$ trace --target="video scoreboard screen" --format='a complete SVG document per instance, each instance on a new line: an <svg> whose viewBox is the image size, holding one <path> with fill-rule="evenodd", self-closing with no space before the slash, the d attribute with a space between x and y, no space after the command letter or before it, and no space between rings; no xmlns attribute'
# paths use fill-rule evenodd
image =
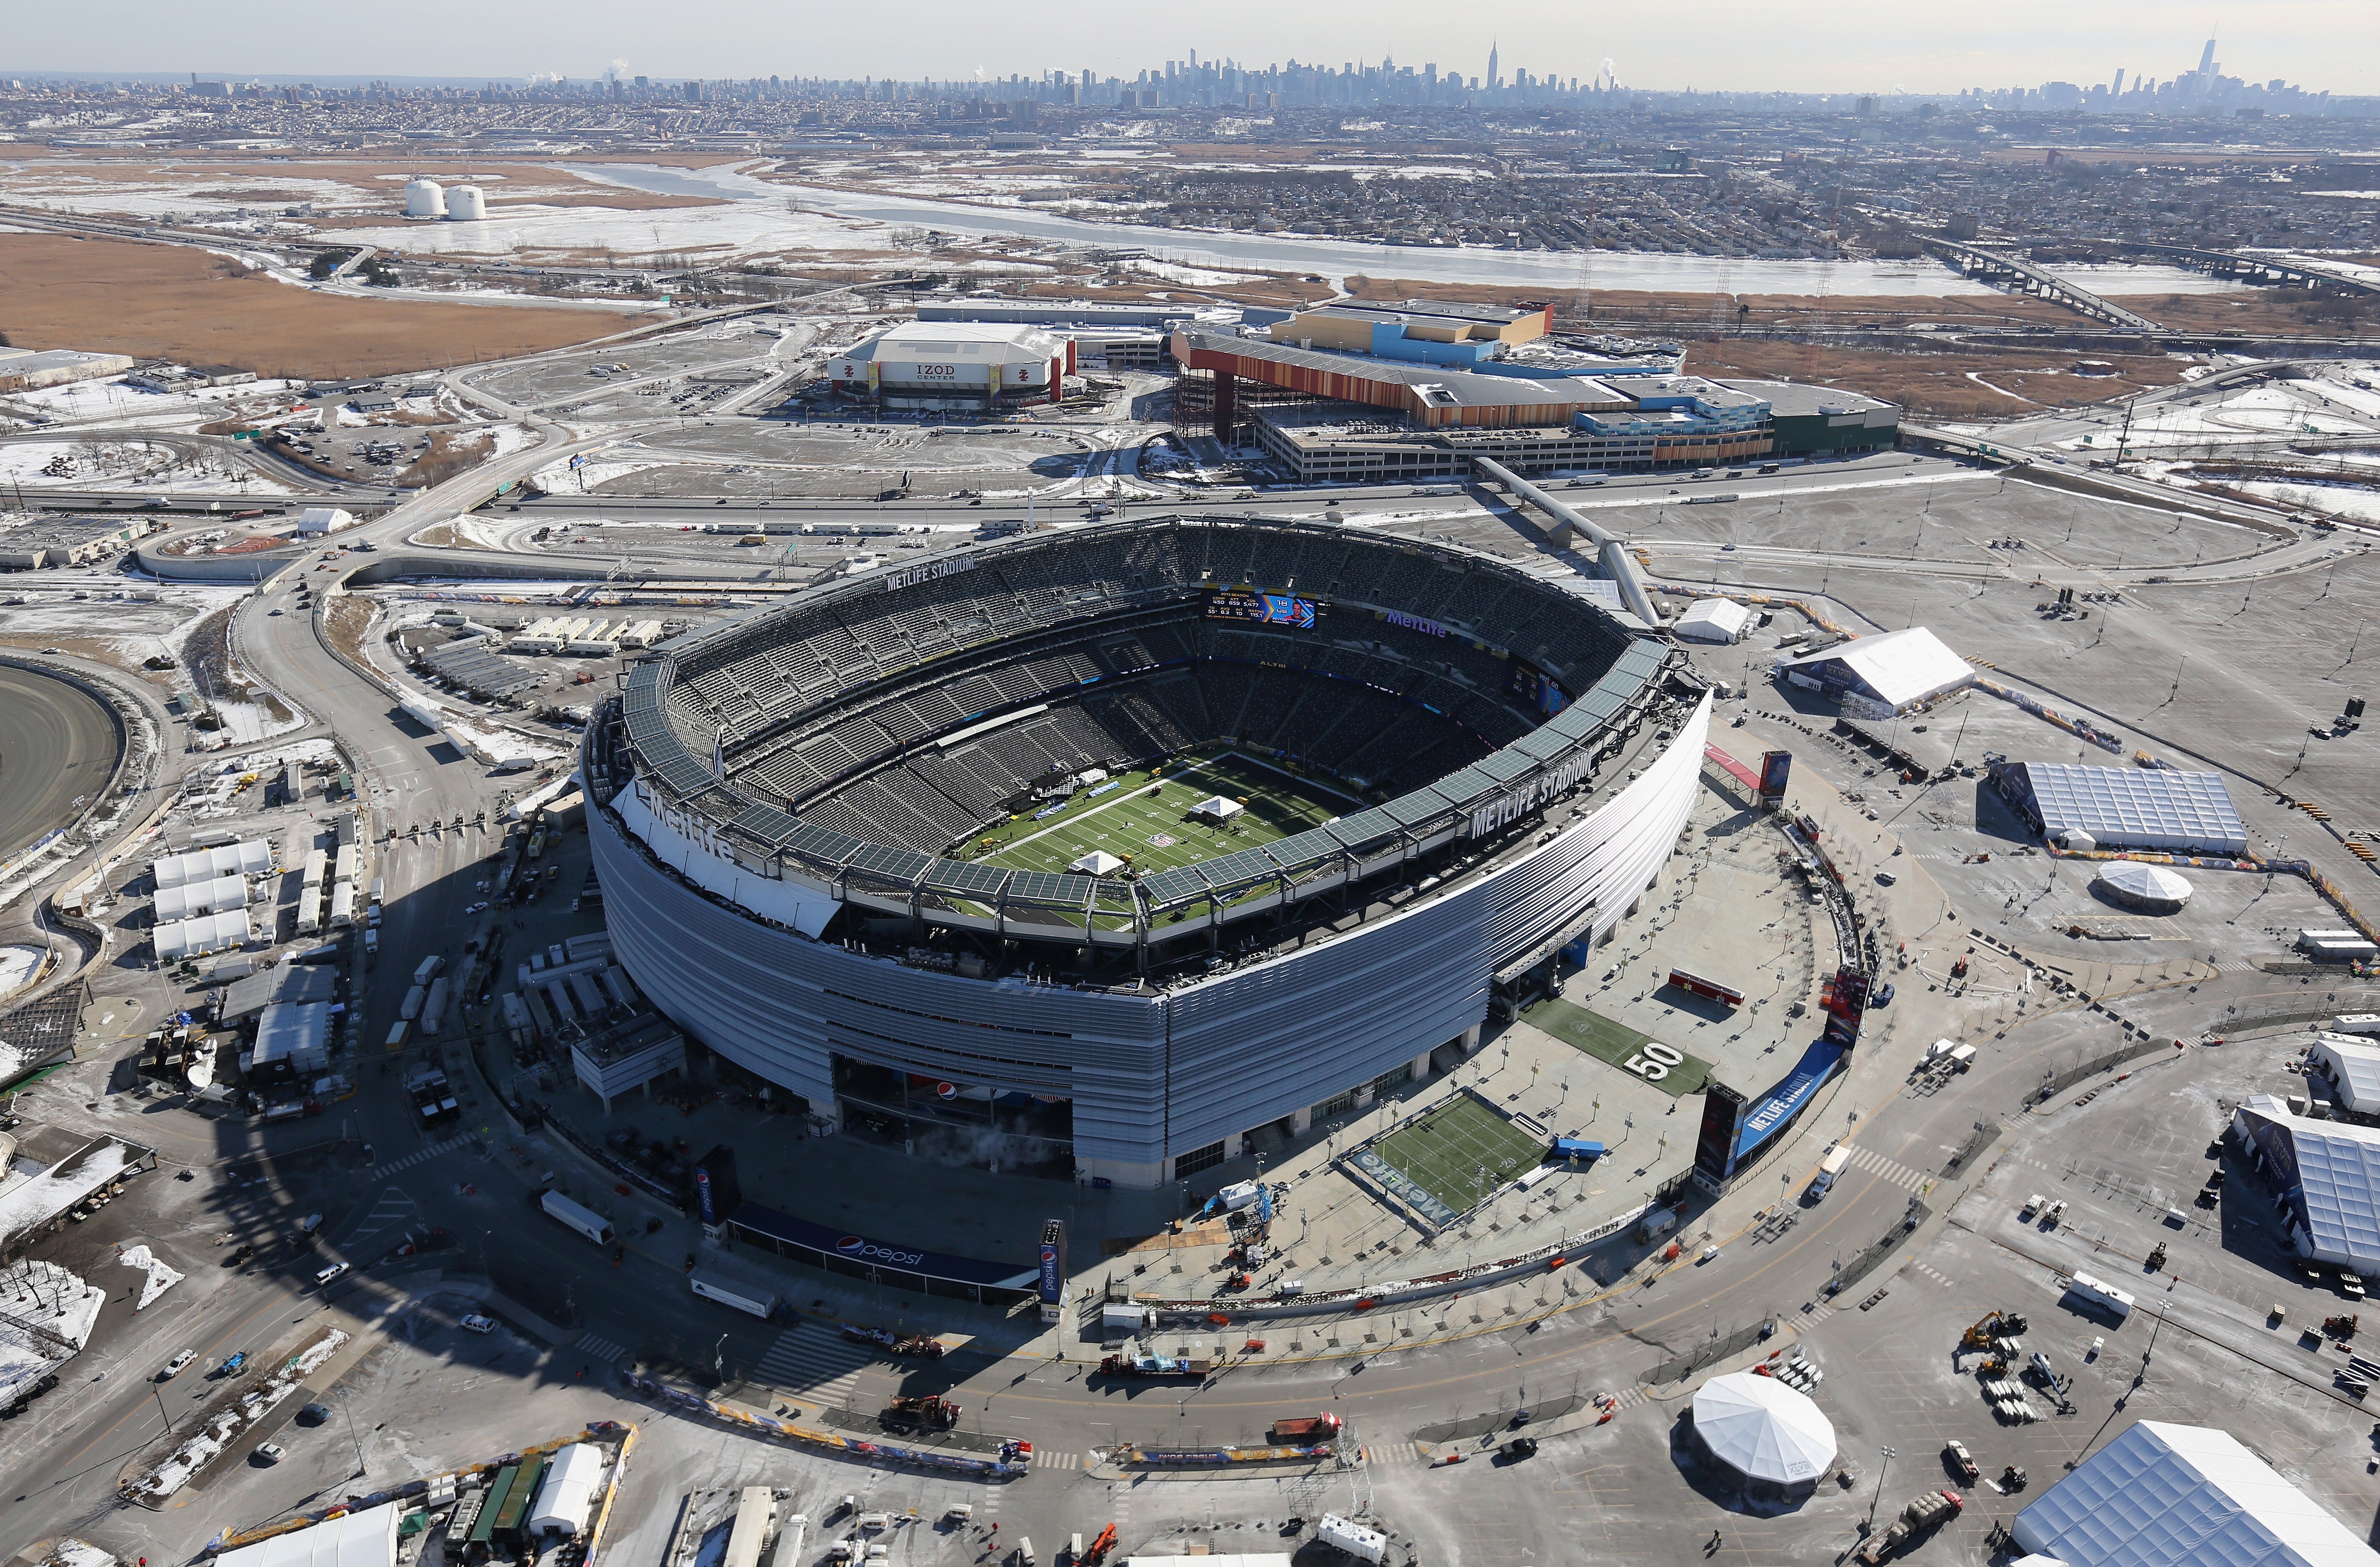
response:
<svg viewBox="0 0 2380 1567"><path fill-rule="evenodd" d="M1265 593L1241 589L1218 589L1208 593L1206 613L1208 618L1257 622L1310 630L1316 625L1318 610L1315 601L1285 594Z"/></svg>

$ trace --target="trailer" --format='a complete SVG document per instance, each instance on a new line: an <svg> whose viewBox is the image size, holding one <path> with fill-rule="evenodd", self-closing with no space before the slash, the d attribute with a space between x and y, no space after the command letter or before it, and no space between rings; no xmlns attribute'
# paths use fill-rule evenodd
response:
<svg viewBox="0 0 2380 1567"><path fill-rule="evenodd" d="M418 983L410 988L400 1004L399 1017L409 1023L419 1019L426 997L426 987Z"/></svg>
<svg viewBox="0 0 2380 1567"><path fill-rule="evenodd" d="M610 1221L557 1192L548 1189L537 1194L538 1204L547 1215L598 1245L612 1245L616 1233Z"/></svg>
<svg viewBox="0 0 2380 1567"><path fill-rule="evenodd" d="M1671 986L1694 995L1718 1002L1729 1008L1741 1007L1745 998L1739 989L1692 973L1682 968L1672 967L1667 982Z"/></svg>
<svg viewBox="0 0 2380 1567"><path fill-rule="evenodd" d="M1155 1330L1157 1322L1155 1309L1138 1305L1109 1302L1102 1305L1100 1314L1100 1327L1103 1334L1119 1334L1133 1335Z"/></svg>
<svg viewBox="0 0 2380 1567"><path fill-rule="evenodd" d="M1554 1140L1549 1156L1555 1160L1592 1162L1605 1156L1606 1150L1605 1145L1598 1141L1576 1138L1561 1137Z"/></svg>
<svg viewBox="0 0 2380 1567"><path fill-rule="evenodd" d="M888 1424L908 1424L937 1431L951 1430L956 1427L963 1414L962 1407L940 1395L896 1396L880 1417Z"/></svg>
<svg viewBox="0 0 2380 1567"><path fill-rule="evenodd" d="M688 1275L689 1285L694 1294L729 1306L764 1320L771 1319L776 1312L778 1304L775 1296L754 1286L740 1283L711 1273L697 1270Z"/></svg>
<svg viewBox="0 0 2380 1567"><path fill-rule="evenodd" d="M1315 1445L1334 1440L1342 1429L1342 1418L1334 1414L1325 1413L1317 1415L1279 1419L1273 1422L1269 1434L1277 1444Z"/></svg>
<svg viewBox="0 0 2380 1567"><path fill-rule="evenodd" d="M444 964L443 956L434 954L423 958L414 972L413 981L416 985L425 986L443 970Z"/></svg>
<svg viewBox="0 0 2380 1567"><path fill-rule="evenodd" d="M2087 1274L2077 1272L2070 1275L2068 1289L2069 1294L2119 1318L2128 1317L2134 1305L2134 1298L2131 1294L2101 1282Z"/></svg>
<svg viewBox="0 0 2380 1567"><path fill-rule="evenodd" d="M424 1034L436 1034L440 1029L448 997L449 980L442 976L431 981L420 1014L420 1024Z"/></svg>
<svg viewBox="0 0 2380 1567"><path fill-rule="evenodd" d="M2367 1038L2380 1038L2380 1014L2337 1014L2329 1020L2327 1031Z"/></svg>
<svg viewBox="0 0 2380 1567"><path fill-rule="evenodd" d="M1344 1517L1326 1512L1320 1518L1318 1533L1319 1541L1357 1560L1377 1565L1384 1562L1389 1540L1384 1533L1363 1525Z"/></svg>

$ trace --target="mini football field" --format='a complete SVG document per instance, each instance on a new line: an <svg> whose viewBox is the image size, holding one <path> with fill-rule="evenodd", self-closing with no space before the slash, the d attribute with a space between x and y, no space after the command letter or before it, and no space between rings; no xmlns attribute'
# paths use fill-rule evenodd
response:
<svg viewBox="0 0 2380 1567"><path fill-rule="evenodd" d="M1542 1161L1549 1144L1530 1136L1466 1091L1373 1146L1369 1151L1427 1192L1452 1214L1466 1211L1485 1197Z"/></svg>

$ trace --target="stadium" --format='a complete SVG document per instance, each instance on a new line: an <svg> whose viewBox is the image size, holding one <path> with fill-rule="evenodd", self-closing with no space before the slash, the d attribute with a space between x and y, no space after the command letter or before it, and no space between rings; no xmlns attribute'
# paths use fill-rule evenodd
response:
<svg viewBox="0 0 2380 1567"><path fill-rule="evenodd" d="M1544 575L1468 551L1323 522L1157 517L1047 531L835 581L715 626L637 666L590 725L583 757L593 850L615 952L648 994L697 1040L836 1123L1014 1170L1152 1188L1223 1163L1269 1125L1293 1134L1431 1069L1434 1051L1475 1045L1491 1009L1512 1007L1564 949L1606 939L1656 879L1694 807L1710 707L1706 691L1668 644L1629 633L1572 572Z"/></svg>

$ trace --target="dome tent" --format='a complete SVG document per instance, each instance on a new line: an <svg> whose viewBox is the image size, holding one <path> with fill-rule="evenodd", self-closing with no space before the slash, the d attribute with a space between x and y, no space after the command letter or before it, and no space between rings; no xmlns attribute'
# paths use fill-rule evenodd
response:
<svg viewBox="0 0 2380 1567"><path fill-rule="evenodd" d="M2095 887L2110 901L2123 906L2152 912L2177 913L2191 898L2194 890L2188 879L2169 869L2136 861L2113 861L2104 866L2094 879Z"/></svg>
<svg viewBox="0 0 2380 1567"><path fill-rule="evenodd" d="M1838 1448L1831 1424L1809 1397L1767 1377L1740 1371L1715 1378L1695 1393L1693 1404L1694 1429L1712 1455L1747 1479L1788 1487L1815 1484L1832 1463Z"/></svg>

